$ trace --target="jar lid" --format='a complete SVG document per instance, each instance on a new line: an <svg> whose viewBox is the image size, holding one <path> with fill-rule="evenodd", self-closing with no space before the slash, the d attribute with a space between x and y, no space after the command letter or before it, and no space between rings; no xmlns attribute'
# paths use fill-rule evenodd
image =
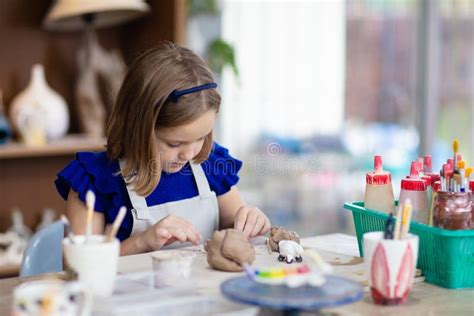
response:
<svg viewBox="0 0 474 316"><path fill-rule="evenodd" d="M421 179L407 178L409 179L402 179L401 182L401 189L405 190L414 191L425 191L427 187L427 184L425 180Z"/></svg>
<svg viewBox="0 0 474 316"><path fill-rule="evenodd" d="M391 182L391 174L388 172L383 170L382 159L383 158L379 155L375 155L374 158L374 171L366 174L366 184L381 185L390 184Z"/></svg>
<svg viewBox="0 0 474 316"><path fill-rule="evenodd" d="M441 185L439 179L438 181L434 181L432 184L433 192L438 192L440 189Z"/></svg>
<svg viewBox="0 0 474 316"><path fill-rule="evenodd" d="M440 175L435 173L431 174L429 174L432 178L432 182L439 181L440 181Z"/></svg>
<svg viewBox="0 0 474 316"><path fill-rule="evenodd" d="M418 169L418 173L423 173L424 171L424 159L422 157L418 157L416 161L415 160L417 168Z"/></svg>
<svg viewBox="0 0 474 316"><path fill-rule="evenodd" d="M431 155L426 155L424 156L423 171L425 174L432 173L432 159Z"/></svg>
<svg viewBox="0 0 474 316"><path fill-rule="evenodd" d="M472 193L473 191L474 193L474 180L473 180L469 182L469 187Z"/></svg>
<svg viewBox="0 0 474 316"><path fill-rule="evenodd" d="M391 182L391 174L388 172L384 172L380 173L367 173L366 178L366 183L368 184L381 185L390 184Z"/></svg>
<svg viewBox="0 0 474 316"><path fill-rule="evenodd" d="M431 176L427 175L424 175L420 178L426 182L427 186L431 186L433 181L433 178Z"/></svg>
<svg viewBox="0 0 474 316"><path fill-rule="evenodd" d="M406 178L420 179L420 172L424 172L423 171L422 163L418 161L413 161L411 162L410 171L410 175Z"/></svg>

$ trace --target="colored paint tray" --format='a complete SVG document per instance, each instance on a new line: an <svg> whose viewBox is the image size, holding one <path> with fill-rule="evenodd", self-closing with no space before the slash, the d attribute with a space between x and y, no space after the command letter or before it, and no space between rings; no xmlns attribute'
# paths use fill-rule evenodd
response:
<svg viewBox="0 0 474 316"><path fill-rule="evenodd" d="M254 305L265 308L274 310L291 311L313 311L322 309L351 303L362 299L364 295L362 286L356 282L348 279L332 275L325 275L326 281L322 286L315 287L311 286L304 286L295 288L291 288L284 285L270 285L255 282L247 277L242 277L232 278L221 283L221 290L224 296L239 303Z"/></svg>

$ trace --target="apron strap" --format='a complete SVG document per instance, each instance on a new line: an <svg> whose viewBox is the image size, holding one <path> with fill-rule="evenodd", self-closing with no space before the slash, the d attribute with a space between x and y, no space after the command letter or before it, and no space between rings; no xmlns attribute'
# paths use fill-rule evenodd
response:
<svg viewBox="0 0 474 316"><path fill-rule="evenodd" d="M129 195L130 201L131 199L132 206L135 210L143 212L143 211L147 210L148 206L145 197L138 195L135 191L131 189L130 185L126 184L126 188ZM120 168L123 169L125 163L126 162L122 159L119 160Z"/></svg>
<svg viewBox="0 0 474 316"><path fill-rule="evenodd" d="M190 164L196 183L198 191L200 198L207 197L212 194L207 178L201 164L195 164L190 162ZM141 213L141 216L147 217L148 207L145 197L138 195L129 185L125 185L130 198L132 205L132 207L140 213ZM121 158L119 162L121 170L124 167L125 161Z"/></svg>
<svg viewBox="0 0 474 316"><path fill-rule="evenodd" d="M197 186L200 197L207 197L212 194L211 193L210 186L201 164L195 164L191 162L190 163L190 164Z"/></svg>

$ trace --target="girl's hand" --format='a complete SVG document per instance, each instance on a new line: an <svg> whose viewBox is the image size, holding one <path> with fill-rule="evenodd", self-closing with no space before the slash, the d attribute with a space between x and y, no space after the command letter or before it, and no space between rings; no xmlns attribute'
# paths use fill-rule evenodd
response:
<svg viewBox="0 0 474 316"><path fill-rule="evenodd" d="M234 227L235 229L243 231L247 238L252 238L261 235L263 235L268 232L271 226L270 222L268 218L259 208L245 205L238 209L234 217Z"/></svg>
<svg viewBox="0 0 474 316"><path fill-rule="evenodd" d="M201 239L201 233L195 228L193 224L183 218L170 214L144 232L142 236L141 236L148 251L153 251L161 248L176 241L184 242L188 241L195 245L197 245Z"/></svg>

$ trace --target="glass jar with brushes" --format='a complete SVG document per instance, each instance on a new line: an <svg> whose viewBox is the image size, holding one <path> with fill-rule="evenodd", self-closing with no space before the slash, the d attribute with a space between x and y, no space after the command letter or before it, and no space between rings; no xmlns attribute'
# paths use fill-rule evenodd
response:
<svg viewBox="0 0 474 316"><path fill-rule="evenodd" d="M438 191L437 195L434 202L433 213L433 224L437 227L450 230L457 230L470 229L472 220L471 199L471 192L452 192Z"/></svg>

